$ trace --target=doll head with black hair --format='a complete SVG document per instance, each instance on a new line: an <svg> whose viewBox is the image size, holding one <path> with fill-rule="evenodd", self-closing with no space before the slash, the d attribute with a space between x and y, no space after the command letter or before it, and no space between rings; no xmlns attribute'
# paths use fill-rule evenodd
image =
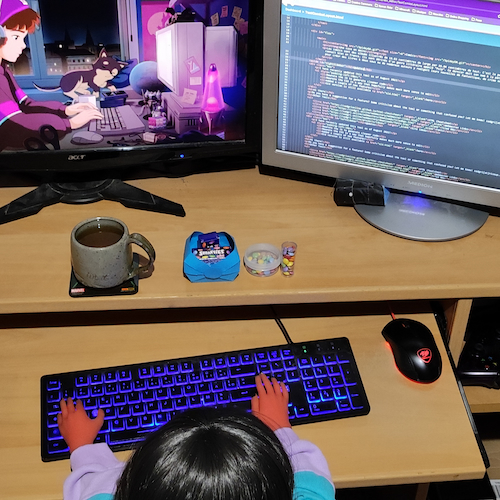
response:
<svg viewBox="0 0 500 500"><path fill-rule="evenodd" d="M275 432L290 427L288 412L289 395L286 385L261 373L255 377L256 394L251 400L251 413L230 408L197 408L183 411L146 438L129 459L123 468L108 457L105 469L94 454L106 453L103 443L95 445L100 451L91 446L103 424L105 415L103 409L99 409L95 418L88 417L81 400L60 400L61 411L57 416L60 433L67 443L71 454L82 447L78 461L82 466L92 455L99 463L94 470L97 484L102 478L102 470L120 472L112 482L114 500L292 500L295 483L295 478L290 459ZM84 476L93 471L84 466ZM81 470L74 471L75 478L80 478ZM328 487L333 494L333 486L329 483ZM76 479L72 479L68 484L73 484Z"/></svg>
<svg viewBox="0 0 500 500"><path fill-rule="evenodd" d="M117 486L115 500L256 500L292 500L293 474L288 456L273 431L253 414L227 409L217 409L204 408L185 411L147 438L130 459Z"/></svg>

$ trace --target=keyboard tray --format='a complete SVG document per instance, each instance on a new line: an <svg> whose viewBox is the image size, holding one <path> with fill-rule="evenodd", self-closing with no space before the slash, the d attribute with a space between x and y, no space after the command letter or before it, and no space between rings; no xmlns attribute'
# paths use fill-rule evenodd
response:
<svg viewBox="0 0 500 500"><path fill-rule="evenodd" d="M348 338L322 340L191 357L42 376L41 381L41 450L43 462L69 458L69 450L58 429L57 418L61 398L81 399L89 415L94 416L100 407L105 411L105 422L95 442L107 442L113 451L131 449L149 433L170 420L176 413L190 407L205 406L237 406L250 411L250 399L256 393L254 376L261 372L285 382L290 390L289 418L292 425L365 415L369 412L370 408Z"/></svg>

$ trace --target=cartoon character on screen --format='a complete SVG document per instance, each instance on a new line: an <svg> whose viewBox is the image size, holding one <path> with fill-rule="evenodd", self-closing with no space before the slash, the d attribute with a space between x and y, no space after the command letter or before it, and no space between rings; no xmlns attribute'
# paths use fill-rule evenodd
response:
<svg viewBox="0 0 500 500"><path fill-rule="evenodd" d="M66 95L74 98L78 98L78 94L99 94L101 89L107 89L112 91L116 91L116 87L109 82L117 76L120 71L129 64L126 62L120 61L108 55L105 49L102 49L96 61L94 62L91 70L83 71L75 71L65 74L61 79L61 87Z"/></svg>
<svg viewBox="0 0 500 500"><path fill-rule="evenodd" d="M108 55L105 49L102 49L98 57L94 62L91 69L85 70L77 70L71 71L62 76L59 87L47 88L33 84L39 90L49 92L60 90L71 99L78 100L79 95L99 95L101 89L107 89L111 91L116 91L116 87L110 83L112 79L116 77L121 70L128 66L127 62L120 61Z"/></svg>
<svg viewBox="0 0 500 500"><path fill-rule="evenodd" d="M28 97L24 91L18 85L11 71L8 67L8 63L15 63L26 47L25 40L28 33L33 33L40 20L38 13L31 9L25 0L0 0L0 151L6 149L31 149L28 144L45 144L47 140L47 133L51 138L51 143L55 148L60 139L72 130L86 125L90 120L103 118L98 109L90 103L79 103L67 106L59 102L38 102Z"/></svg>

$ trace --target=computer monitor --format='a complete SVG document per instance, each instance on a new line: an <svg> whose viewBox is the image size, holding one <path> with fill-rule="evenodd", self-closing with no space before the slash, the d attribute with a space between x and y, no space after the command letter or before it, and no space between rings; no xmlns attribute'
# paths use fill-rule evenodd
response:
<svg viewBox="0 0 500 500"><path fill-rule="evenodd" d="M0 5L0 173L15 176L14 182L39 185L31 193L0 208L0 224L34 214L47 205L59 202L84 203L110 198L134 208L184 215L184 209L179 204L139 190L122 181L145 175L181 176L197 172L256 166L260 152L261 96L262 0L206 0L199 2L172 0L88 0L83 4L76 0L3 0ZM210 109L205 105L208 88L217 101Z"/></svg>
<svg viewBox="0 0 500 500"><path fill-rule="evenodd" d="M500 3L481 0L428 0L421 2L398 0L266 0L264 15L263 165L309 174L382 184L389 192L385 206L356 205L356 210L375 226L393 234L416 240L447 240L470 234L485 222L490 207L500 208Z"/></svg>

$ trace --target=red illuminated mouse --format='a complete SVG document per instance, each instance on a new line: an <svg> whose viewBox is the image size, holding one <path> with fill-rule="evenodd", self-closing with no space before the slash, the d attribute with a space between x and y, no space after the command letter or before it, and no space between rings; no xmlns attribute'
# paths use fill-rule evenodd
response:
<svg viewBox="0 0 500 500"><path fill-rule="evenodd" d="M401 318L392 320L383 329L382 334L390 346L395 359L396 365L400 372L408 378L414 381L422 383L430 383L436 381L441 374L442 362L440 354L431 331L423 324L414 320Z"/></svg>

